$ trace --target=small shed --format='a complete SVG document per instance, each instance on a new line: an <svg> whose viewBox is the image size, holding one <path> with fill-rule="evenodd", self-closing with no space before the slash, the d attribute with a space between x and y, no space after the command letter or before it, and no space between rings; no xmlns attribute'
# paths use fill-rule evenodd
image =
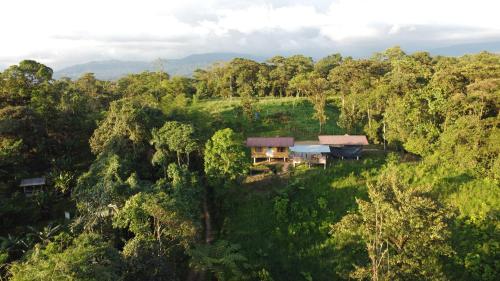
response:
<svg viewBox="0 0 500 281"><path fill-rule="evenodd" d="M46 185L46 181L45 177L39 177L35 178L32 178L22 179L20 185L23 189L24 193L27 197L31 197L34 194L42 190L42 187Z"/></svg>
<svg viewBox="0 0 500 281"><path fill-rule="evenodd" d="M343 158L354 158L359 159L363 150L362 147L369 144L367 139L365 135L349 135L324 135L318 136L320 144L326 145L330 146L331 154L336 157Z"/></svg>
<svg viewBox="0 0 500 281"><path fill-rule="evenodd" d="M360 158L362 152L362 148L360 147L331 147L331 155L342 159L347 158L348 158L355 159L353 158L359 159L359 156Z"/></svg>
<svg viewBox="0 0 500 281"><path fill-rule="evenodd" d="M258 158L264 158L269 161L272 159L283 159L285 162L289 157L289 148L293 146L295 141L293 137L249 137L246 142L246 146L251 148L251 155L255 164Z"/></svg>
<svg viewBox="0 0 500 281"><path fill-rule="evenodd" d="M305 163L309 165L316 164L322 164L326 170L327 156L330 152L330 148L328 145L314 144L297 144L290 148L294 168L296 164Z"/></svg>

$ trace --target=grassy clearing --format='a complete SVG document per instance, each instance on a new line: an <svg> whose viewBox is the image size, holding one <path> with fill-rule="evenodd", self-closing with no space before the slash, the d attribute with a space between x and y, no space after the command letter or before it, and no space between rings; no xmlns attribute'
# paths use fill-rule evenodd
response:
<svg viewBox="0 0 500 281"><path fill-rule="evenodd" d="M335 243L329 234L330 226L356 207L355 198L366 197L366 178L377 173L385 158L385 153L375 150L364 155L364 160L356 161L336 161L324 171L321 166L309 169L302 165L292 170L290 176L280 176L266 170L249 178L244 185L230 190L221 215L225 219L222 225L220 238L242 246L242 253L251 262L246 269L249 275L263 269L267 270L275 280L331 280L338 275L338 268L345 270L346 266L339 264L345 261L351 262L361 256L357 248L345 253L335 249ZM293 136L298 140L316 140L319 133L319 123L313 118L314 110L312 104L304 98L267 98L258 100L253 109L260 114L255 120L247 120L242 112L239 99L199 101L190 107L190 120L195 120L195 127L204 129L204 134L207 138L217 129L229 127L237 132L241 132L243 137L252 136ZM339 110L332 100L326 108L328 119L322 134L345 134L344 130L337 126Z"/></svg>
<svg viewBox="0 0 500 281"><path fill-rule="evenodd" d="M337 275L335 262L344 260L345 255L354 256L356 252L338 253L329 234L331 224L337 222L350 210L355 208L355 197L366 197L366 178L375 174L384 162L384 157L379 155L358 161L338 161L325 170L318 168L308 169L302 166L293 171L289 178L268 182L263 189L261 185L248 184L230 191L231 205L226 207L225 214L227 218L223 226L221 239L225 239L242 246L243 253L252 263L249 267L249 271L266 269L275 280L306 280L309 276L316 280L330 280Z"/></svg>
<svg viewBox="0 0 500 281"><path fill-rule="evenodd" d="M204 123L205 127L207 120L213 120L209 126L212 128L221 128L228 127L238 132L242 132L244 137L251 136L293 136L298 140L317 140L317 136L319 132L319 125L317 120L313 119L314 110L312 105L306 98L263 98L254 104L254 110L258 115L254 120L250 120L243 115L239 98L234 98L229 100L206 100L200 101L191 106L191 114L198 114L197 123ZM331 101L326 108L326 112L328 120L323 129L323 134L344 134L345 131L337 125L339 110Z"/></svg>

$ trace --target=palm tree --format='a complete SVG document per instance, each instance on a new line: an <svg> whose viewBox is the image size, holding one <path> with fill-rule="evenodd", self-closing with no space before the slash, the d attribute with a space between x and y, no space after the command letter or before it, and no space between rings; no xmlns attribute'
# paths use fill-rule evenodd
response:
<svg viewBox="0 0 500 281"><path fill-rule="evenodd" d="M31 249L33 244L30 238L28 237L24 237L16 236L9 234L6 236L0 236L0 252L5 252L9 254L9 256L21 256L25 253L30 249Z"/></svg>
<svg viewBox="0 0 500 281"><path fill-rule="evenodd" d="M48 225L39 230L34 227L31 226L27 226L30 231L27 236L31 238L31 239L35 241L43 244L47 244L51 241L54 236L56 236L63 226L59 225L54 225L50 222Z"/></svg>

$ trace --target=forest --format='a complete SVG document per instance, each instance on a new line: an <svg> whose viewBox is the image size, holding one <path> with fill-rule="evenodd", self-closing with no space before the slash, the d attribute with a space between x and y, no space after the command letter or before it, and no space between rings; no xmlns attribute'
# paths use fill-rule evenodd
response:
<svg viewBox="0 0 500 281"><path fill-rule="evenodd" d="M262 62L239 58L195 71L191 77L171 76L162 70L131 74L114 81L101 81L90 72L73 81L69 78L53 79L53 69L34 60L24 60L0 72L0 280L186 280L190 281L271 280L500 280L500 54L484 52L456 57L433 56L426 52L406 53L397 45L365 59L332 54L316 61L304 55L276 56ZM360 160L333 160L327 168L298 166L285 169L280 164L253 164L243 140L250 136L293 136L299 140L314 140L318 134L366 134L370 144ZM45 185L35 186L29 195L20 183L28 178L45 178Z"/></svg>

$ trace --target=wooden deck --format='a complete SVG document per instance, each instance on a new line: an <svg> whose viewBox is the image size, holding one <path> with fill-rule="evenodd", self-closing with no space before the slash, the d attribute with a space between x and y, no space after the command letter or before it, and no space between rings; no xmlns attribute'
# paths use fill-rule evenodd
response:
<svg viewBox="0 0 500 281"><path fill-rule="evenodd" d="M283 161L287 161L288 158L289 160L289 148L287 147L277 148L279 147L259 147L261 148L252 147L251 150L251 156L255 164L257 161L257 159L268 159L266 160L270 161L273 159L283 159ZM283 151L278 151L278 150L282 150Z"/></svg>

